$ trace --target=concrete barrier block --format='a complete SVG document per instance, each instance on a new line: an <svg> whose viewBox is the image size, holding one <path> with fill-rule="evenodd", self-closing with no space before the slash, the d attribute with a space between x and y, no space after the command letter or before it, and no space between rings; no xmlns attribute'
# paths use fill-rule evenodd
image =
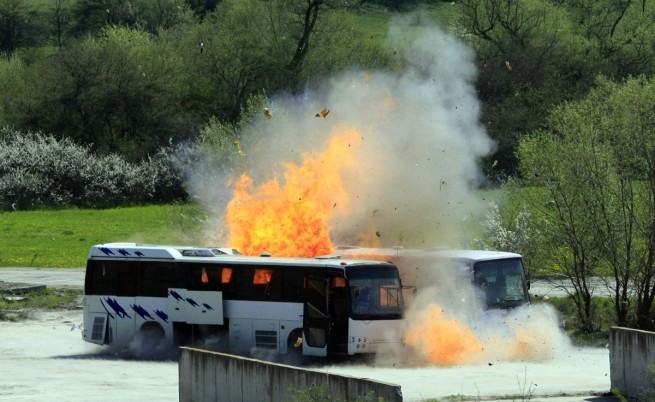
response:
<svg viewBox="0 0 655 402"><path fill-rule="evenodd" d="M610 362L611 388L617 390L624 396L631 398L655 398L655 376L652 371L655 366L655 333L651 332L627 328L614 327L610 328Z"/></svg>
<svg viewBox="0 0 655 402"><path fill-rule="evenodd" d="M382 398L388 402L403 402L400 386L392 384L387 384L366 379L324 373L319 371L290 366L221 353L189 348L181 348L179 368L179 398L180 402L218 401L241 402L287 402L293 400L298 391L320 386L325 394L330 396L333 401L349 401L369 395L375 400Z"/></svg>

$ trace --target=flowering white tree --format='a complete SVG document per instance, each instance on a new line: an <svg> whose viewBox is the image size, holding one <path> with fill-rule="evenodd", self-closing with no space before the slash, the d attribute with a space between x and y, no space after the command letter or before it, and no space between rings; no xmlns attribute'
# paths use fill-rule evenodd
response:
<svg viewBox="0 0 655 402"><path fill-rule="evenodd" d="M514 216L504 218L499 206L496 202L492 202L482 224L485 232L485 239L477 239L476 242L480 248L512 252L520 254L524 257L526 273L528 278L534 273L534 269L531 264L536 260L536 249L538 245L539 232L531 223L531 214L524 205Z"/></svg>

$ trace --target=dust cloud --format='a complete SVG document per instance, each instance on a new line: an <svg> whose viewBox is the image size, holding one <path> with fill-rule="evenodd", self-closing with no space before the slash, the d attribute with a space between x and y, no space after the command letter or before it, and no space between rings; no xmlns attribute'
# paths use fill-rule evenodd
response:
<svg viewBox="0 0 655 402"><path fill-rule="evenodd" d="M416 296L406 311L407 326L404 331L404 345L387 349L376 356L376 367L406 367L451 366L478 364L492 365L498 362L535 362L561 358L573 350L569 339L559 327L556 309L547 304L528 305L508 310L486 309L484 293L472 283L468 273L451 268L446 269L436 264L424 267L426 272L436 273L440 272L449 274L423 278L423 282L430 282L429 286L419 288Z"/></svg>

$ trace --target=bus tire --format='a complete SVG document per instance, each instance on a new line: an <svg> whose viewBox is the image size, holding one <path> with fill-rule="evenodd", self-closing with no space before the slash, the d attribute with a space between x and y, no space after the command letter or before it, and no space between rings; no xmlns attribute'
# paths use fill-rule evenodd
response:
<svg viewBox="0 0 655 402"><path fill-rule="evenodd" d="M161 325L156 322L147 322L142 325L134 339L130 345L130 349L135 357L140 358L164 358L167 354L167 348L165 332Z"/></svg>

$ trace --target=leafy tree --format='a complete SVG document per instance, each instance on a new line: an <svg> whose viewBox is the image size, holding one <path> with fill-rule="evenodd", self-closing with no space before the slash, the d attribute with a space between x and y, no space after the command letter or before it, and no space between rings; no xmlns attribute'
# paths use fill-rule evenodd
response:
<svg viewBox="0 0 655 402"><path fill-rule="evenodd" d="M618 325L627 325L634 321L634 325L645 329L654 328L651 312L655 289L655 140L655 82L642 77L629 79L623 84L617 84L605 79L599 79L597 87L584 100L559 106L548 119L548 130L537 132L522 141L519 149L522 171L529 184L545 187L550 201L542 207L533 202L544 218L543 223L551 235L551 245L561 244L560 265L573 284L582 310L586 314L587 302L592 290L588 280L592 275L609 276L612 280L607 284L613 292L614 304Z"/></svg>
<svg viewBox="0 0 655 402"><path fill-rule="evenodd" d="M76 22L71 32L75 35L82 36L86 34L97 34L107 27L112 25L133 26L137 21L136 9L129 0L76 0L72 8L73 17Z"/></svg>
<svg viewBox="0 0 655 402"><path fill-rule="evenodd" d="M512 175L516 166L515 150L523 133L538 129L553 106L562 101L573 99L586 92L592 83L594 74L589 74L585 56L587 46L580 36L567 8L553 6L551 2L544 0L464 0L458 3L462 9L459 32L476 50L479 58L480 74L477 85L483 105L483 120L491 136L499 142L498 151L493 157L497 171Z"/></svg>
<svg viewBox="0 0 655 402"><path fill-rule="evenodd" d="M591 191L583 171L577 162L584 160L583 165L593 158L594 154L583 154L575 138L566 137L561 139L549 132L539 131L521 140L519 147L520 168L527 185L545 189L545 195L535 191L526 193L526 204L531 205L540 224L540 230L544 237L544 245L551 253L551 263L570 280L574 290L571 296L575 302L583 331L590 332L594 330L593 297L594 290L592 278L600 275L599 266L601 259L593 218L589 213L588 204Z"/></svg>
<svg viewBox="0 0 655 402"><path fill-rule="evenodd" d="M33 20L35 16L33 10L29 8L27 0L0 0L0 53L10 54L20 47L27 44L30 38L31 31L36 30Z"/></svg>
<svg viewBox="0 0 655 402"><path fill-rule="evenodd" d="M56 45L61 48L63 37L70 22L70 4L69 0L54 0L51 8L49 12L49 19L53 26L53 31L56 38Z"/></svg>
<svg viewBox="0 0 655 402"><path fill-rule="evenodd" d="M355 53L359 43L346 36L347 29L337 23L335 7L342 3L337 1L305 2L297 0L276 0L272 1L250 0L224 0L215 12L206 16L181 43L179 51L189 66L189 99L185 101L205 119L214 116L220 120L233 121L237 119L249 96L264 91L271 93L283 89L294 89L303 87L308 76L329 71ZM308 26L304 17L308 11L312 17Z"/></svg>
<svg viewBox="0 0 655 402"><path fill-rule="evenodd" d="M202 19L207 14L215 10L218 4L222 0L186 0L186 2L191 9L196 15Z"/></svg>
<svg viewBox="0 0 655 402"><path fill-rule="evenodd" d="M64 48L54 57L34 67L40 73L30 91L36 91L39 103L26 110L18 126L37 128L46 132L71 137L80 143L93 145L95 151L120 153L131 160L140 159L172 141L195 136L194 127L188 127L177 110L181 96L183 78L180 58L163 42L142 31L116 27L105 30L101 38L88 38Z"/></svg>
<svg viewBox="0 0 655 402"><path fill-rule="evenodd" d="M76 22L71 31L76 35L91 34L97 34L107 27L112 26L120 26L147 30L152 33L157 33L159 29L166 29L183 24L188 24L193 21L193 14L184 0L77 0L71 10Z"/></svg>
<svg viewBox="0 0 655 402"><path fill-rule="evenodd" d="M0 57L0 126L4 126L10 124L15 124L22 114L22 110L29 104L29 98L24 96L29 90L31 80L26 69L25 64L18 56L14 55L6 59Z"/></svg>
<svg viewBox="0 0 655 402"><path fill-rule="evenodd" d="M593 45L593 52L599 56L593 59L602 73L608 76L618 78L624 78L630 75L651 74L655 71L653 67L655 59L655 3L638 0L585 0L583 1L570 1L566 3L586 40Z"/></svg>
<svg viewBox="0 0 655 402"><path fill-rule="evenodd" d="M184 0L134 0L134 7L136 8L137 20L137 25L154 34L158 33L162 29L169 29L180 26L189 26L195 22L192 12Z"/></svg>

